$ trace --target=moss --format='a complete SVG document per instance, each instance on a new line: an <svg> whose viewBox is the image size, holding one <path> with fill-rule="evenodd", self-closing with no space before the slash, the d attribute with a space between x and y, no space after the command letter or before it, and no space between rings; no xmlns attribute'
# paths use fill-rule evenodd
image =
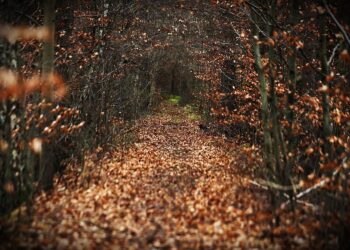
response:
<svg viewBox="0 0 350 250"><path fill-rule="evenodd" d="M201 116L199 115L196 107L191 105L185 105L184 108L183 107L185 113L189 119L194 121L202 119L201 118Z"/></svg>
<svg viewBox="0 0 350 250"><path fill-rule="evenodd" d="M168 98L168 102L174 105L179 105L181 101L181 96L171 95L169 99Z"/></svg>

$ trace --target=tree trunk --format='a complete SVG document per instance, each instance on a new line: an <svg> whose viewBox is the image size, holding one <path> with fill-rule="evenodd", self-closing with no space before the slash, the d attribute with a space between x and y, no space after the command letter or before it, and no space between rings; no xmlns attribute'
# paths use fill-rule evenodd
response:
<svg viewBox="0 0 350 250"><path fill-rule="evenodd" d="M288 146L287 151L288 149L288 154L293 151L295 142L295 138L293 134L294 122L294 115L293 106L295 101L294 98L297 82L297 65L296 61L297 57L297 50L296 45L293 41L287 49L289 50L287 61L288 63L288 93L287 98L288 102L287 105L286 116L288 123L289 131L287 134ZM298 0L294 0L291 2L290 25L290 32L293 36L293 31L297 22L297 18L299 5ZM291 160L293 159L288 159L288 163L285 171L290 171L291 165Z"/></svg>
<svg viewBox="0 0 350 250"><path fill-rule="evenodd" d="M49 97L53 99L53 87L51 82L47 82L48 77L54 72L54 55L55 33L55 0L43 0L44 14L44 25L49 32L49 37L44 43L42 61L42 75L43 79L47 83L44 84L49 84ZM43 146L42 151L40 155L40 166L39 170L40 176L40 186L46 190L51 188L53 184L53 178L55 171L55 167L53 162L49 158L52 152L50 152L51 150L50 144L45 143Z"/></svg>
<svg viewBox="0 0 350 250"><path fill-rule="evenodd" d="M279 181L283 184L288 185L290 184L289 179L290 172L287 166L287 151L285 143L283 139L281 125L279 120L278 99L276 92L276 79L278 68L278 64L275 51L274 46L270 46L269 48L270 82L271 117L272 123L272 136L273 140L272 144L274 157L275 158L276 170L279 177ZM268 34L272 37L273 36L274 26L273 24L275 20L277 4L276 0L271 0L270 18L271 18L267 27Z"/></svg>
<svg viewBox="0 0 350 250"><path fill-rule="evenodd" d="M44 25L47 29L49 31L49 35L48 39L44 42L43 50L42 65L42 72L44 76L44 77L54 72L54 55L55 33L55 0L45 0L44 2L43 0L44 14Z"/></svg>
<svg viewBox="0 0 350 250"><path fill-rule="evenodd" d="M321 37L320 46L321 44L320 53L321 65L322 69L322 73L324 76L322 80L322 96L323 118L323 133L324 145L324 149L326 156L326 158L330 159L332 153L331 146L329 142L329 138L332 134L331 123L330 113L329 98L328 92L329 84L327 80L327 76L329 75L329 68L327 54L327 32L326 15L322 14L320 18Z"/></svg>
<svg viewBox="0 0 350 250"><path fill-rule="evenodd" d="M272 157L271 155L272 151L272 147L271 136L269 126L269 109L268 104L267 87L266 80L262 63L261 58L261 54L259 42L259 30L257 26L258 18L256 14L252 10L253 32L254 40L253 44L253 48L255 59L255 65L256 71L258 75L258 79L260 84L260 90L262 105L262 122L263 128L264 144L265 164L269 170L273 171L274 167L272 164Z"/></svg>
<svg viewBox="0 0 350 250"><path fill-rule="evenodd" d="M16 181L15 172L18 171L19 163L18 161L21 156L21 152L18 151L18 144L17 138L12 138L12 131L18 127L17 119L20 115L23 109L20 109L19 102L15 100L1 100L0 105L0 142L1 146L0 151L0 183L4 185L12 185L17 188L16 186L17 182ZM17 45L12 45L4 41L0 43L0 67L3 67L7 69L16 70L18 66L17 63ZM15 206L19 196L15 193L6 192L3 188L0 188L0 213L10 211Z"/></svg>

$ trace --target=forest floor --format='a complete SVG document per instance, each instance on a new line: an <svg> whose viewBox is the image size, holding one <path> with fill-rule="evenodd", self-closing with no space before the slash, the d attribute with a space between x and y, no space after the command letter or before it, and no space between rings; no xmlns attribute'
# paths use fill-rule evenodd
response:
<svg viewBox="0 0 350 250"><path fill-rule="evenodd" d="M244 170L249 162L251 152L220 137L207 134L198 127L199 122L195 119L181 106L165 103L159 107L158 112L139 119L133 128L136 139L128 149L105 153L101 156L93 155L85 161L85 168L89 170L91 177L89 184L72 187L63 181L57 184L52 192L39 195L34 201L32 213L29 220L24 218L18 223L14 223L9 231L10 236L2 246L7 247L70 249L231 249L244 248L275 249L284 248L287 240L283 238L284 233L289 233L288 247L297 246L302 247L306 242L296 235L290 234L291 229L271 229L272 214L267 193L259 187L250 184L250 173ZM71 176L64 176L63 179L75 179Z"/></svg>

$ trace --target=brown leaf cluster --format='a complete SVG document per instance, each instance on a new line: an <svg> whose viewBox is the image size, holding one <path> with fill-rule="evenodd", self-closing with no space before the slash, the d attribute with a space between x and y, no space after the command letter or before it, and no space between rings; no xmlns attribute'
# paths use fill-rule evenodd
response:
<svg viewBox="0 0 350 250"><path fill-rule="evenodd" d="M31 222L21 222L9 229L10 240L7 245L29 248L92 249L98 248L109 249L113 247L124 249L152 249L156 248L177 249L219 249L283 247L287 243L301 248L309 245L309 229L300 230L288 218L286 227L282 226L273 229L269 226L273 218L268 205L268 194L251 186L246 175L241 170L252 150L243 150L238 146L219 137L205 135L199 128L197 122L188 120L181 108L163 104L159 114L148 116L138 121L134 128L138 138L130 149L104 153L99 149L84 161L91 180L83 186L74 186L76 169L72 168L64 178L70 183L67 187L62 183L58 184L51 194L43 193L35 199ZM270 235L274 235L275 241L271 241Z"/></svg>

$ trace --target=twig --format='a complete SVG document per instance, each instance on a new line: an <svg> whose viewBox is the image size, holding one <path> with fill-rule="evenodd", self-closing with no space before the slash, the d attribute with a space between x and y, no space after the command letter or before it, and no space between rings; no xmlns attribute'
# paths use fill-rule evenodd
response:
<svg viewBox="0 0 350 250"><path fill-rule="evenodd" d="M240 44L239 47L246 53L244 54L248 54L248 52L243 43L241 39L241 37L237 30L235 28L231 22L231 26L233 30L237 37L237 41L238 40Z"/></svg>
<svg viewBox="0 0 350 250"><path fill-rule="evenodd" d="M260 187L265 190L268 190L268 187L264 186L259 183L252 180L249 180L249 184L250 183L259 187Z"/></svg>
<svg viewBox="0 0 350 250"><path fill-rule="evenodd" d="M348 44L350 45L350 39L347 33L343 27L336 18L329 7L329 5L328 5L326 0L323 0L324 5L328 13L331 17L335 23L342 33Z"/></svg>
<svg viewBox="0 0 350 250"><path fill-rule="evenodd" d="M293 191L297 189L300 189L300 185L284 186L277 183L272 182L263 180L260 180L260 184L261 183L271 188L282 191Z"/></svg>
<svg viewBox="0 0 350 250"><path fill-rule="evenodd" d="M312 191L317 189L318 188L322 187L327 183L329 182L329 179L326 179L322 180L322 181L307 189L302 192L301 192L295 196L297 200L301 198Z"/></svg>
<svg viewBox="0 0 350 250"><path fill-rule="evenodd" d="M324 77L326 77L326 75L321 72L316 68L313 66L312 62L309 63L309 64L312 69L313 69L316 74L323 78ZM302 50L301 48L297 50L304 59L308 61L312 61L305 55L305 54L303 50L303 48Z"/></svg>
<svg viewBox="0 0 350 250"><path fill-rule="evenodd" d="M234 79L233 79L226 74L223 70L219 69L222 74L228 79L232 81L234 81Z"/></svg>
<svg viewBox="0 0 350 250"><path fill-rule="evenodd" d="M330 65L333 60L335 56L335 54L340 45L339 42L335 47L332 52L332 54L327 63L328 66L330 66Z"/></svg>
<svg viewBox="0 0 350 250"><path fill-rule="evenodd" d="M329 182L330 182L331 179L329 178L327 178L325 179L311 187L301 192L295 196L295 199L299 199L311 192L317 189L322 187ZM334 176L339 172L342 167L338 167L333 173L332 176ZM283 207L289 203L290 202L289 200L285 202L280 206Z"/></svg>
<svg viewBox="0 0 350 250"><path fill-rule="evenodd" d="M314 210L318 210L319 208L319 206L311 203L309 202L298 200L296 200L296 202L312 208Z"/></svg>
<svg viewBox="0 0 350 250"><path fill-rule="evenodd" d="M301 198L312 191L324 186L328 181L329 183L329 179L326 179L322 181L307 189L300 193L295 196L295 200L296 202L306 204L306 202L303 202L297 200ZM284 208L290 203L290 200L285 201L287 202L282 203L280 207L283 209Z"/></svg>
<svg viewBox="0 0 350 250"><path fill-rule="evenodd" d="M257 29L258 29L261 34L267 38L271 38L270 36L263 31L257 23L257 22L254 21L252 17L252 13L250 13L253 12L265 22L267 22L264 17L262 17L259 13L254 7L254 6L251 5L251 11L252 12L248 13L245 9L244 12L248 18L249 18L253 25L255 25Z"/></svg>
<svg viewBox="0 0 350 250"><path fill-rule="evenodd" d="M272 182L263 180L259 180L259 182L253 181L254 180L249 180L249 182L262 188L266 190L268 190L270 188L282 191L293 191L295 189L299 189L300 187L299 185L295 186L283 186L279 184Z"/></svg>
<svg viewBox="0 0 350 250"><path fill-rule="evenodd" d="M34 24L39 25L40 23L32 17L24 13L19 11L15 11L16 13L22 15L22 16L27 18L34 23Z"/></svg>
<svg viewBox="0 0 350 250"><path fill-rule="evenodd" d="M299 200L295 200L295 202L311 207L314 209L318 209L318 206L314 204L304 201ZM250 183L259 187L265 190L269 190L269 187L261 184L255 181L251 180L249 180ZM282 209L286 207L290 202L290 200L287 201L281 204L281 207ZM283 193L283 196L288 199L290 199L290 197L285 193ZM309 190L305 190L305 191L301 193L303 193Z"/></svg>

